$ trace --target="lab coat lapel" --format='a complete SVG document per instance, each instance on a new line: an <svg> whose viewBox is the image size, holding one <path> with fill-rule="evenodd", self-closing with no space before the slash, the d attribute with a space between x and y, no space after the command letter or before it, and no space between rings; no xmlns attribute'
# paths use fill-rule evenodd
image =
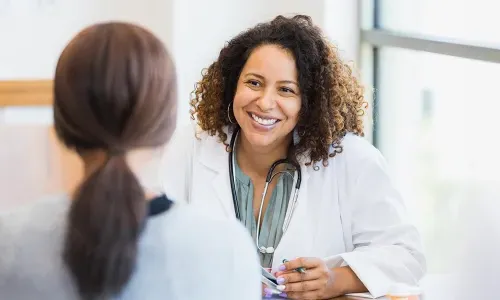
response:
<svg viewBox="0 0 500 300"><path fill-rule="evenodd" d="M298 199L295 210L292 216L288 229L284 233L275 253L273 261L273 269L277 268L281 263L283 259L293 259L297 256L303 256L308 254L312 246L312 236L310 236L310 224L306 222L308 213L308 181L309 177L308 168L303 164L301 164L302 178Z"/></svg>
<svg viewBox="0 0 500 300"><path fill-rule="evenodd" d="M235 217L234 209L234 205L232 201L232 196L229 178L228 168L226 165L225 171L218 172L218 173L214 178L212 182L212 186L216 194L218 199L224 210L226 215L231 217Z"/></svg>
<svg viewBox="0 0 500 300"><path fill-rule="evenodd" d="M206 146L201 148L200 158L200 162L211 170L215 172L215 174L211 182L211 187L214 191L217 199L223 209L226 216L235 218L234 207L233 203L229 177L228 156L229 155L224 144L218 142L218 137L211 137L205 140Z"/></svg>

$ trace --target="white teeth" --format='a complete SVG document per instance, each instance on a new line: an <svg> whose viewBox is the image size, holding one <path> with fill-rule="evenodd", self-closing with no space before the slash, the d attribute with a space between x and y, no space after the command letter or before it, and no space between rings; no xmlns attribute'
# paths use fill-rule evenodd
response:
<svg viewBox="0 0 500 300"><path fill-rule="evenodd" d="M271 125L277 122L279 120L275 119L265 119L261 118L256 115L252 113L251 115L253 119L259 123L259 124L264 125Z"/></svg>

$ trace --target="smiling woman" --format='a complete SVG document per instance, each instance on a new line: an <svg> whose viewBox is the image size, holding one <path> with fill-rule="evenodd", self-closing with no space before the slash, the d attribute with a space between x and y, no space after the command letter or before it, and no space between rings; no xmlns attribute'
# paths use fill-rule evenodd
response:
<svg viewBox="0 0 500 300"><path fill-rule="evenodd" d="M260 24L234 37L220 52L219 58L208 67L194 92L191 114L198 126L178 130L165 156L163 180L165 189L173 192L176 199L203 208L205 212L215 217L226 218L238 217L252 236L259 252L262 267L271 268L284 295L294 299L327 299L348 293L368 291L375 297L386 295L392 286L401 283L415 286L425 270L425 260L421 252L419 236L414 227L406 222L404 202L392 184L386 170L385 161L377 150L362 138L364 106L363 89L347 64L340 59L337 49L330 44L308 16L299 15L289 18L279 16L269 22ZM298 267L306 269L305 274L296 275Z"/></svg>
<svg viewBox="0 0 500 300"><path fill-rule="evenodd" d="M280 145L284 157L291 141L290 133L296 126L301 105L300 92L297 81L297 72L293 55L287 50L274 45L263 45L253 51L243 69L238 83L232 107L235 118L243 133L243 142L247 142L251 145L258 146L264 153L271 149L265 149Z"/></svg>
<svg viewBox="0 0 500 300"><path fill-rule="evenodd" d="M277 142L279 135L288 135L289 140L293 129L298 140L292 147L296 157L303 154L309 158L307 164L322 163L327 166L329 158L334 156L343 147L338 143L347 132L363 136L363 118L365 102L363 96L363 88L352 73L351 68L341 60L337 52L337 48L324 39L321 30L313 25L309 17L300 15L292 18L278 17L271 22L260 24L234 38L222 49L218 60L208 67L194 92L195 97L191 101L191 114L203 130L212 136L217 135L220 141L227 145L227 126L232 126L231 106L236 118L238 113L235 109L240 94L246 99L260 94L268 104L259 101L264 108L283 111L285 107L280 99L298 99L298 109L292 119L289 114L286 126L278 126L280 134L274 132L263 138L262 143ZM265 112L252 110L256 117L264 119L270 117ZM244 86L250 87L256 92L251 96L245 91ZM330 148L333 144L339 150L330 154ZM245 126L237 119L239 125L246 135ZM287 104L286 109L292 108Z"/></svg>

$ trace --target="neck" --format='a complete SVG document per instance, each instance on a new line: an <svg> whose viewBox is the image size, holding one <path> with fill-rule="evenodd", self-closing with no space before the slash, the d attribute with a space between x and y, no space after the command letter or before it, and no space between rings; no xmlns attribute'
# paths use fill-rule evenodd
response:
<svg viewBox="0 0 500 300"><path fill-rule="evenodd" d="M251 144L241 131L236 148L237 152L236 158L239 166L249 177L255 176L266 177L270 167L276 161L287 157L289 146L291 142L291 136L286 138L282 142L265 147L256 147Z"/></svg>

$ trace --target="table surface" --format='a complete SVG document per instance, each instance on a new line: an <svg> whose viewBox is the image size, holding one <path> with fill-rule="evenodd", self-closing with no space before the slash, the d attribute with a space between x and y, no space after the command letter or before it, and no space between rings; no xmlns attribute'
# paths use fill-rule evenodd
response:
<svg viewBox="0 0 500 300"><path fill-rule="evenodd" d="M354 297L350 297L344 296L345 297L333 298L336 300L367 300L367 298ZM284 300L284 298L277 296L273 297L263 297L263 300ZM376 300L384 300L384 298L379 298ZM426 298L425 300L427 300Z"/></svg>
<svg viewBox="0 0 500 300"><path fill-rule="evenodd" d="M367 298L351 297L342 297L338 298L333 298L336 300L367 300ZM275 297L263 297L263 300L276 300L281 299L279 300L284 300L284 298L277 296ZM380 300L380 297L379 299L376 300Z"/></svg>
<svg viewBox="0 0 500 300"><path fill-rule="evenodd" d="M336 300L367 300L367 298L353 297L341 297L337 298L333 298ZM263 300L285 300L284 298L277 296L275 297L263 297ZM383 298L379 298L376 300L386 300ZM426 298L425 300L427 300Z"/></svg>

